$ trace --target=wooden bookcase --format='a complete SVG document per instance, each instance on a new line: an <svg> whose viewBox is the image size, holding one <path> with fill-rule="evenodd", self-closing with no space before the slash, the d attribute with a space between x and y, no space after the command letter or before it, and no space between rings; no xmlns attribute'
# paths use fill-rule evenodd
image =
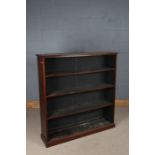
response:
<svg viewBox="0 0 155 155"><path fill-rule="evenodd" d="M115 126L114 121L115 95L116 67L116 59L117 53L113 52L85 52L81 53L72 53L50 54L37 54L38 62L39 81L40 103L41 125L41 137L46 146L47 147L78 138L87 135L101 131L111 128Z"/></svg>

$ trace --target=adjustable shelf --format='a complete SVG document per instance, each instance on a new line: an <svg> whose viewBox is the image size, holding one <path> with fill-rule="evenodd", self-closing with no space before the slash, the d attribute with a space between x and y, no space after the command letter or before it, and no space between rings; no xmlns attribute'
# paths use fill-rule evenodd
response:
<svg viewBox="0 0 155 155"><path fill-rule="evenodd" d="M70 95L74 94L83 93L95 91L104 89L109 88L115 87L113 86L115 85L107 84L103 84L103 85L95 87L91 86L86 88L82 88L78 87L80 88L75 88L75 90L67 91L54 92L46 96L48 98L62 96L66 95Z"/></svg>
<svg viewBox="0 0 155 155"><path fill-rule="evenodd" d="M98 73L108 71L112 71L116 69L114 68L102 68L104 69L92 70L77 72L72 72L64 73L66 72L62 73L57 73L53 74L55 73L51 74L47 74L46 77L47 78L54 77L69 76L73 76L74 74L74 76L78 75L89 74Z"/></svg>
<svg viewBox="0 0 155 155"><path fill-rule="evenodd" d="M75 105L72 105L66 108L67 109L63 108L62 108L54 110L52 109L51 111L50 109L48 113L49 117L48 115L48 120L52 119L59 118L67 116L76 114L85 112L92 111L103 108L104 107L114 106L113 105L113 104L107 101L102 101L102 103L94 103L94 105L89 105L89 102Z"/></svg>
<svg viewBox="0 0 155 155"><path fill-rule="evenodd" d="M71 140L87 135L101 131L111 128L115 126L114 121L115 96L116 66L116 59L117 53L113 52L85 52L81 53L71 53L49 54L42 54L37 55L38 59L39 84L40 94L40 103L41 125L41 137L46 146L47 147Z"/></svg>

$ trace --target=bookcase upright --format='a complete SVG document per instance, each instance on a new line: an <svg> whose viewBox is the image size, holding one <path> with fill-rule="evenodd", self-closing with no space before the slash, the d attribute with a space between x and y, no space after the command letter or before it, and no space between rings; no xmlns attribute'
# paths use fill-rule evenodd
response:
<svg viewBox="0 0 155 155"><path fill-rule="evenodd" d="M38 63L39 83L40 105L41 127L41 137L46 146L47 147L71 140L107 129L114 127L115 94L116 68L116 62L117 52L83 52L79 53L71 53L49 54L37 54Z"/></svg>

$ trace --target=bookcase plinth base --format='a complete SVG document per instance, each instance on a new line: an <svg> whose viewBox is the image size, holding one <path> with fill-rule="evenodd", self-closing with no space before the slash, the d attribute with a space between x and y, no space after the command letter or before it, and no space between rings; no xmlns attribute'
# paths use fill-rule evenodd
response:
<svg viewBox="0 0 155 155"><path fill-rule="evenodd" d="M100 128L94 129L87 131L72 135L64 137L65 138L52 140L47 141L44 135L42 134L41 133L41 138L47 148L51 146L52 146L62 143L76 139L82 137L97 133L98 132L99 132L103 131L107 129L114 128L115 126L115 124L113 123L110 124Z"/></svg>

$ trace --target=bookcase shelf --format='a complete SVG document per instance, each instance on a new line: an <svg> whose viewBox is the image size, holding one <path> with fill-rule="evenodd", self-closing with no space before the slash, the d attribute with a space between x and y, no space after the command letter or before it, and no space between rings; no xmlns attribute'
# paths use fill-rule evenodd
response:
<svg viewBox="0 0 155 155"><path fill-rule="evenodd" d="M40 103L41 125L41 137L46 146L47 147L71 140L107 129L111 128L115 126L114 121L115 98L116 64L116 60L117 52L85 52L81 53L71 53L49 54L37 54L38 62L39 83Z"/></svg>
<svg viewBox="0 0 155 155"><path fill-rule="evenodd" d="M98 73L108 71L113 71L116 69L114 68L104 68L102 69L92 70L77 72L69 72L65 73L67 72L61 73L57 73L53 74L55 73L51 74L47 74L46 77L47 78L54 77L69 76L73 76L74 74L74 76L78 75L89 74Z"/></svg>
<svg viewBox="0 0 155 155"><path fill-rule="evenodd" d="M114 85L108 84L103 84L103 85L95 87L91 85L90 87L86 88L82 89L84 88L75 88L75 90L67 91L58 92L54 92L48 95L47 94L47 98L56 97L60 96L69 95L80 93L84 93L89 92L100 90L108 88L110 88L114 87Z"/></svg>
<svg viewBox="0 0 155 155"><path fill-rule="evenodd" d="M67 108L66 109L64 108L60 109L62 108L52 111L54 110L52 110L48 112L49 116L48 115L48 120L58 118L67 116L76 114L85 112L92 111L102 108L106 107L113 106L113 104L109 102L105 101L101 101L104 103L95 103L94 106L90 106L88 101L88 103L83 103L83 105L74 105L70 106Z"/></svg>
<svg viewBox="0 0 155 155"><path fill-rule="evenodd" d="M54 138L60 138L65 137L65 136L74 134L83 132L89 130L98 128L103 126L111 124L110 123L110 122L103 118L97 118L95 119L89 120L81 122L75 125L71 125L65 128L57 128L53 130L51 128L51 132L49 132L49 139Z"/></svg>

